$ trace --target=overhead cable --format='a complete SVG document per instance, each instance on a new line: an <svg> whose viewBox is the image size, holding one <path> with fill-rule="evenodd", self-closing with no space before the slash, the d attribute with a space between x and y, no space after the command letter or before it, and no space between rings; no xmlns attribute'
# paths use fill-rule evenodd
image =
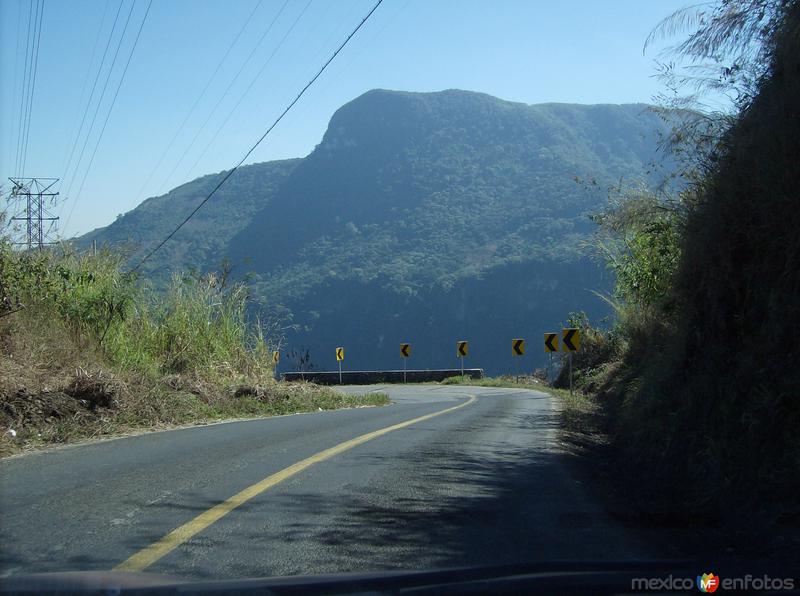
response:
<svg viewBox="0 0 800 596"><path fill-rule="evenodd" d="M131 208L138 204L147 186L156 172L161 166L165 158L185 127L198 105L205 95L222 66L237 43L244 31L250 23L254 15L263 3L263 0L259 0L250 13L220 60L201 91L190 108L180 125L176 130L171 139L162 153L156 164L152 169L134 198Z"/></svg>
<svg viewBox="0 0 800 596"><path fill-rule="evenodd" d="M133 269L134 271L138 269L173 237L213 196L222 186L239 168L244 162L269 134L322 74L341 51L362 27L381 4L383 0L378 0L373 7L350 33L313 77L301 90L298 94L239 161L220 181L213 189L190 214L155 247L145 255Z"/></svg>
<svg viewBox="0 0 800 596"><path fill-rule="evenodd" d="M65 226L69 223L72 214L83 189L99 147L118 96L139 40L143 28L148 16L153 0L149 0L148 4L133 43L126 63L120 78L102 127L96 141L95 146L78 190L66 221Z"/></svg>
<svg viewBox="0 0 800 596"><path fill-rule="evenodd" d="M254 55L257 50L261 45L288 4L289 0L284 0L283 4L245 60L216 103L208 115L205 120L197 130L194 136L177 161L170 172L164 180L159 188L159 194L165 187L196 142L200 134L205 128L228 93Z"/></svg>

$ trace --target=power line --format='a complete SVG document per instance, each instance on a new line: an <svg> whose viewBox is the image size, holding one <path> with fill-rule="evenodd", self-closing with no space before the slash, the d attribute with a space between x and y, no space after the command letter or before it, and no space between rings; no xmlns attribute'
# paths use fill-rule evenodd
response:
<svg viewBox="0 0 800 596"><path fill-rule="evenodd" d="M111 45L118 20L120 15L124 0L120 0L116 14L98 70L94 80L90 95L88 100L71 150L66 165L63 176L61 177L62 181L66 179L72 160L75 151L79 142L85 121L92 103L97 84L102 73L106 58ZM69 201L69 196L65 198Z"/></svg>
<svg viewBox="0 0 800 596"><path fill-rule="evenodd" d="M19 0L17 7L16 41L14 65L14 75L13 84L14 94L12 98L12 105L16 105L17 101L18 86L20 70L19 66L22 56L20 50L20 46L22 37L21 33L22 13L22 2Z"/></svg>
<svg viewBox="0 0 800 596"><path fill-rule="evenodd" d="M189 175L193 171L215 141L218 136L262 74L280 48L294 29L311 4L313 0L308 0L306 5L296 18L260 69L253 78L248 86L240 96L237 102L217 129L209 142L188 171Z"/></svg>
<svg viewBox="0 0 800 596"><path fill-rule="evenodd" d="M31 26L35 21L33 15L33 0L30 0L28 15L28 22L25 47L25 58L23 70L23 77L18 126L17 143L14 171L19 175L19 170L21 166L22 142L23 142L26 118L27 97L31 72L31 65L32 35Z"/></svg>
<svg viewBox="0 0 800 596"><path fill-rule="evenodd" d="M19 151L19 157L18 168L22 176L26 154L27 141L30 124L33 92L33 86L35 79L35 73L37 64L39 31L40 31L40 9L43 3L37 0L36 7L33 18L33 34L30 41L30 59L28 65L28 73L25 94L25 102Z"/></svg>
<svg viewBox="0 0 800 596"><path fill-rule="evenodd" d="M95 58L103 30L103 26L105 22L110 0L106 0L103 13L93 46L91 56L88 62L84 79L79 97L78 106L82 105ZM74 136L75 140L72 151L69 155L69 160L66 169L68 169L74 149L77 144L77 139L80 133L80 129L73 128L73 134L69 135L68 140ZM88 103L87 107L84 111L84 120L86 112L88 112ZM77 124L77 117L74 122ZM83 121L80 122L82 127ZM70 146L68 141L67 146Z"/></svg>
<svg viewBox="0 0 800 596"><path fill-rule="evenodd" d="M20 101L20 108L18 125L17 146L14 171L18 174L21 162L21 158L22 136L24 128L25 118L25 108L27 105L27 92L30 73L29 64L30 64L31 34L31 25L33 21L33 0L31 0L29 6L28 23L26 39L26 45L25 60L23 70L23 78L22 93Z"/></svg>
<svg viewBox="0 0 800 596"><path fill-rule="evenodd" d="M371 47L377 38L381 37L384 32L394 23L397 18L410 4L411 0L406 0L404 4L398 5L398 9L392 14L384 18L384 22L383 26L373 32L372 36L362 42L360 50L357 46L350 50L349 60L345 62L341 62L337 63L338 75L347 72L356 60L362 56L365 49ZM316 93L323 95L329 90L332 84L336 81L336 77L329 77L329 80L322 87L318 87Z"/></svg>
<svg viewBox="0 0 800 596"><path fill-rule="evenodd" d="M360 8L354 2L350 10L346 13L335 27L331 28L330 26L326 27L323 24L323 29L332 29L321 46L321 50L316 54L315 59L323 59L330 50L327 45L335 38L340 38L341 30L347 31L347 26L350 21L351 16ZM197 165L216 139L223 127L220 127L214 135L213 139L206 147L201 155L196 160L187 174L187 180L197 166ZM251 82L245 93L249 92L267 65L265 64L257 76ZM227 123L237 108L244 98L244 94L239 100L233 110L228 115L223 124ZM328 23L325 19L327 12L321 14L318 18L322 19L323 23ZM305 75L301 74L295 82L301 80ZM334 6L331 2L325 6ZM349 64L352 64L353 60L351 57ZM353 53L352 47L349 53ZM386 29L385 25L382 30L382 31ZM375 36L374 34L372 38L374 41ZM410 0L406 0L407 4ZM331 85L329 81L328 86Z"/></svg>
<svg viewBox="0 0 800 596"><path fill-rule="evenodd" d="M283 12L289 1L285 0L278 12L260 38L233 78L208 115L206 119L197 131L191 141L182 154L171 171L164 180L159 188L162 191L174 174L180 164L181 164L216 111L255 53L271 30L275 23Z"/></svg>
<svg viewBox="0 0 800 596"><path fill-rule="evenodd" d="M328 34L319 46L320 50L314 54L314 64L318 60L324 59L327 55L329 51L329 44L333 41L335 47L336 39L340 38L342 31L347 31L352 16L356 13L360 12L359 0L352 0L349 9L341 14L341 18L335 26L332 26L332 21L329 21L325 18L327 13L323 13L320 18L322 25L320 33L327 31ZM327 7L340 7L341 4L327 3ZM298 80L304 79L306 76L301 74Z"/></svg>
<svg viewBox="0 0 800 596"><path fill-rule="evenodd" d="M29 102L26 129L22 157L21 174L24 173L27 160L27 153L29 140L32 115L32 111L35 94L36 77L38 69L38 60L44 9L44 0L41 0L38 18L38 34L35 29L35 51L33 61L33 70L31 87L29 95Z"/></svg>
<svg viewBox="0 0 800 596"><path fill-rule="evenodd" d="M69 224L73 212L83 189L109 120L122 85L140 37L143 28L148 16L153 0L149 0L148 4L138 30L126 63L116 89L110 106L96 143L80 186L72 205L64 226Z"/></svg>
<svg viewBox="0 0 800 596"><path fill-rule="evenodd" d="M259 0L241 27L219 62L200 93L194 102L180 125L176 131L155 165L143 183L130 207L135 206L139 201L146 187L156 172L160 167L169 151L170 150L212 83L230 53L251 21L253 16L263 3L263 0Z"/></svg>
<svg viewBox="0 0 800 596"><path fill-rule="evenodd" d="M67 196L69 194L78 174L82 160L101 106L121 47L137 0L133 0L119 39L108 71L97 103L85 138L69 184L67 188Z"/></svg>
<svg viewBox="0 0 800 596"><path fill-rule="evenodd" d="M344 40L309 82L304 86L298 94L233 168L229 171L215 187L187 217L163 240L144 257L132 270L137 270L175 235L210 199L244 162L269 134L321 75L341 51L361 28L384 0L377 0L374 6Z"/></svg>

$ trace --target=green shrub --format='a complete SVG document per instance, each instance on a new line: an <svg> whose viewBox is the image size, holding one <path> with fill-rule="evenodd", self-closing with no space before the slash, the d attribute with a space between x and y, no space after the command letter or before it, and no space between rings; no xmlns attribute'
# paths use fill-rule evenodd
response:
<svg viewBox="0 0 800 596"><path fill-rule="evenodd" d="M683 513L695 512L708 521L723 511L775 516L796 515L796 497L800 488L800 401L796 398L800 380L796 339L800 325L798 259L800 252L800 210L796 209L800 175L797 157L800 152L800 36L800 2L753 2L721 2L690 39L716 49L747 43L747 37L754 34L764 45L764 74L753 80L758 92L747 98L729 130L710 144L712 150L697 167L698 176L681 209L663 209L657 200L639 198L598 220L606 235L605 253L618 276L615 297L621 346L620 365L616 368L613 416L609 416L612 440L619 446L622 460L641 471L631 492L647 487L646 498Z"/></svg>
<svg viewBox="0 0 800 596"><path fill-rule="evenodd" d="M674 202L660 199L654 194L641 189L623 192L612 208L592 218L600 226L596 245L607 266L615 272L615 297L626 305L646 307L659 306L668 311L671 307L668 297L681 256L681 236L682 208Z"/></svg>
<svg viewBox="0 0 800 596"><path fill-rule="evenodd" d="M247 317L247 289L242 284L228 285L214 275L187 277L175 276L165 292L160 294L149 289L131 274L123 272L121 255L105 251L93 255L62 251L13 252L7 240L0 243L0 290L4 313L20 308L33 309L62 321L78 340L98 344L111 362L123 368L151 375L195 372L204 377L237 381L244 377L253 377L257 380L272 377L272 366L266 339L260 321L249 321Z"/></svg>
<svg viewBox="0 0 800 596"><path fill-rule="evenodd" d="M603 366L619 357L620 343L620 337L617 329L605 330L592 326L585 312L571 312L564 327L580 329L581 341L580 350L571 354L560 353L560 367L552 384L557 388L565 388L570 386L568 357L572 358L573 385L580 389L588 389L593 377Z"/></svg>

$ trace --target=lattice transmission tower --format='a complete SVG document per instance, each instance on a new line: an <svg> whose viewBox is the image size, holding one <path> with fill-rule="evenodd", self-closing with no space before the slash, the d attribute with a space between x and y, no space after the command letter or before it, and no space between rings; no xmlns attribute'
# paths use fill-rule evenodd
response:
<svg viewBox="0 0 800 596"><path fill-rule="evenodd" d="M55 244L59 218L50 211L55 206L59 193L49 191L58 182L58 178L8 178L12 186L7 198L11 215L7 224L10 230L13 245L23 247L29 250L36 249L40 250L48 245Z"/></svg>

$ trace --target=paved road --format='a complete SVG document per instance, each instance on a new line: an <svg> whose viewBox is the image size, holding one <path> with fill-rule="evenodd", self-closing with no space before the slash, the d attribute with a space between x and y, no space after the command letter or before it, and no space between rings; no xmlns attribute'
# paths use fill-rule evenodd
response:
<svg viewBox="0 0 800 596"><path fill-rule="evenodd" d="M0 460L0 575L61 570L112 569L182 525L202 529L150 564L145 571L197 578L243 577L384 569L414 569L559 559L634 559L652 556L648 549L607 519L566 466L556 442L557 411L547 394L521 390L438 386L351 387L353 391L384 389L394 402L391 406L314 413L161 432ZM274 475L270 486L208 524L209 510L240 492ZM354 446L342 442L445 409L450 411L385 433ZM340 451L285 478L280 471L338 445Z"/></svg>

